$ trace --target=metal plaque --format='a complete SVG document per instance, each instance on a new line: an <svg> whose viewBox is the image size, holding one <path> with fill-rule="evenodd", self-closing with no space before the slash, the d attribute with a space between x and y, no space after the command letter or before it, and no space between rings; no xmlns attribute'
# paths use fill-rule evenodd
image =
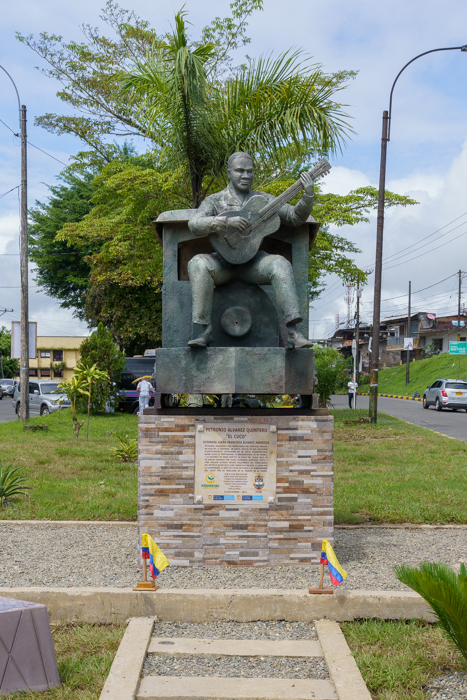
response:
<svg viewBox="0 0 467 700"><path fill-rule="evenodd" d="M274 504L276 487L277 431L276 425L228 422L224 423L196 423L195 458L195 484L194 491L195 503L213 504L258 505Z"/></svg>

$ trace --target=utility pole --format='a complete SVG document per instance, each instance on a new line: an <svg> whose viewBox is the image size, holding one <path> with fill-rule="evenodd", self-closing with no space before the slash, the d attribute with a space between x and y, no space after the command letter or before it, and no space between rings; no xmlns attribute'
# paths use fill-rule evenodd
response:
<svg viewBox="0 0 467 700"><path fill-rule="evenodd" d="M408 304L408 310L407 331L407 338L411 338L411 281L409 281ZM410 349L405 350L407 354L406 361L406 386L410 385L409 384L410 378Z"/></svg>
<svg viewBox="0 0 467 700"><path fill-rule="evenodd" d="M379 188L377 222L374 296L374 300L370 384L369 418L372 423L377 423L378 376L379 370L379 346L380 324L381 290L382 262L384 219L386 169L387 144L390 139L390 129L392 113L392 99L395 86L401 74L411 63L425 55L441 51L459 50L467 53L467 44L456 47L445 47L424 52L416 56L403 66L397 75L392 85L389 101L389 110L383 112Z"/></svg>
<svg viewBox="0 0 467 700"><path fill-rule="evenodd" d="M461 288L462 270L459 270L458 275L459 275L458 286L458 308L457 339L459 342L460 338L460 332L461 298ZM458 375L457 379L459 380L460 376L460 354L458 360Z"/></svg>
<svg viewBox="0 0 467 700"><path fill-rule="evenodd" d="M21 384L20 399L20 418L23 423L29 420L29 347L28 296L28 247L27 224L27 143L26 120L26 106L21 104L17 87L12 77L4 67L0 66L12 82L16 93L18 103L21 144L21 223L20 246L21 308L20 315L21 339L20 380Z"/></svg>
<svg viewBox="0 0 467 700"><path fill-rule="evenodd" d="M20 397L20 418L23 423L29 420L29 325L28 302L28 242L27 219L27 142L26 119L26 106L22 104L21 109L21 225L21 239L20 243L21 259L21 311L20 315L21 327L21 344L20 377L21 386Z"/></svg>
<svg viewBox="0 0 467 700"><path fill-rule="evenodd" d="M356 347L356 351L354 361L354 380L355 384L358 384L359 376L359 332L360 312L359 307L360 303L361 291L359 286L359 282L357 282L356 305L356 331L355 335ZM354 410L356 407L356 403L357 393L358 392L354 391Z"/></svg>

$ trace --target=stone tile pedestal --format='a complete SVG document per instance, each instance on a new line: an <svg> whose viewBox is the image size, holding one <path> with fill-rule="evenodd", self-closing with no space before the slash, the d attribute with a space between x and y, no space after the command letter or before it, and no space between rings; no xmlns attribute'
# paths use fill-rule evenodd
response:
<svg viewBox="0 0 467 700"><path fill-rule="evenodd" d="M46 606L41 604L0 597L0 695L12 693L16 691L44 691L60 685L60 683Z"/></svg>
<svg viewBox="0 0 467 700"><path fill-rule="evenodd" d="M146 409L139 419L139 478L138 523L139 533L148 532L167 556L172 565L187 566L221 566L318 565L322 538L333 542L333 419L326 410L300 409L257 410L227 409L208 410L180 409ZM232 503L194 503L195 431L199 422L212 423L216 421L238 425L275 425L277 432L277 483L274 503L247 505Z"/></svg>

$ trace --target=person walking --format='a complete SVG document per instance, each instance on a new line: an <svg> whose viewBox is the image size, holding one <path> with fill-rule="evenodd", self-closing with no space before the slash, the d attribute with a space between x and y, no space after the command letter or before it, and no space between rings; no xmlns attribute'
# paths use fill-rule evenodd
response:
<svg viewBox="0 0 467 700"><path fill-rule="evenodd" d="M356 396L358 389L358 384L355 380L355 377L352 377L352 380L348 382L348 390L349 408L356 408Z"/></svg>
<svg viewBox="0 0 467 700"><path fill-rule="evenodd" d="M138 415L142 415L144 408L148 408L149 404L149 400L150 394L154 392L154 388L150 382L143 378L137 385L137 389L139 396L139 410Z"/></svg>

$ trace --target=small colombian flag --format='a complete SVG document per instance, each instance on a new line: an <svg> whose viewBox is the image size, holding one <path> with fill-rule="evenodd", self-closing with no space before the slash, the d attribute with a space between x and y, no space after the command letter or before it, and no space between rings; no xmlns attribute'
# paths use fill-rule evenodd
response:
<svg viewBox="0 0 467 700"><path fill-rule="evenodd" d="M169 565L169 561L154 541L150 535L146 533L142 533L142 559L149 559L149 569L154 580L160 573L164 569Z"/></svg>
<svg viewBox="0 0 467 700"><path fill-rule="evenodd" d="M334 586L338 586L347 576L347 572L341 567L330 543L325 539L323 539L320 563L328 566L331 581Z"/></svg>

